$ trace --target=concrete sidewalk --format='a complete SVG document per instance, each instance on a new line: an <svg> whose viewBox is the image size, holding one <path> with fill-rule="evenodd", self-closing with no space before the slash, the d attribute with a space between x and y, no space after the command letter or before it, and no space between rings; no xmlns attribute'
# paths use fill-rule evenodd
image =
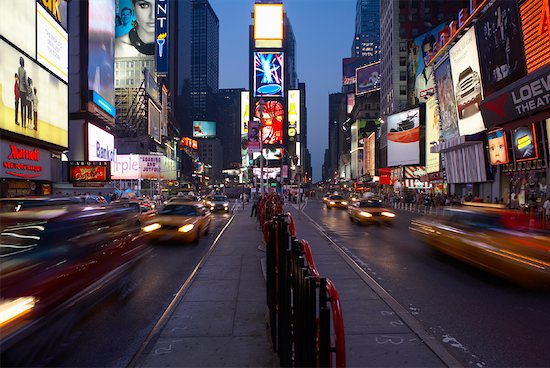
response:
<svg viewBox="0 0 550 368"><path fill-rule="evenodd" d="M264 244L255 218L250 217L250 206L246 206L244 210L237 208L233 219L186 289L183 290L183 296L171 313L157 335L151 341L141 358L137 360L137 365L144 367L172 367L225 366L238 367L250 366L273 367L279 365L278 358L272 350L265 319L266 303L265 280L262 273L261 260L266 254L257 247Z"/></svg>

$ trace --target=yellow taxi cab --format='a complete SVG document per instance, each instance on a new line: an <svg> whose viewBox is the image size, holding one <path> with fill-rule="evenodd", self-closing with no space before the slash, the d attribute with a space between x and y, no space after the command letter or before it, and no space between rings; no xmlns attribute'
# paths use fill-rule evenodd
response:
<svg viewBox="0 0 550 368"><path fill-rule="evenodd" d="M329 196L326 202L325 201L327 209L338 208L343 208L343 209L347 208L348 204L348 200L346 200L342 195L336 194L334 194Z"/></svg>
<svg viewBox="0 0 550 368"><path fill-rule="evenodd" d="M322 200L324 204L326 204L330 195L332 194L330 193L325 193Z"/></svg>
<svg viewBox="0 0 550 368"><path fill-rule="evenodd" d="M368 199L362 199L352 203L348 208L349 217L352 222L357 222L365 224L376 224L374 223L390 225L392 224L397 214L391 210L384 207L381 200L377 198L370 198Z"/></svg>
<svg viewBox="0 0 550 368"><path fill-rule="evenodd" d="M460 208L446 209L444 216L434 217L429 216L411 221L410 230L429 245L444 253L516 283L528 286L537 286L550 287L550 233L544 227L540 220L534 219L524 212L495 208L465 206Z"/></svg>
<svg viewBox="0 0 550 368"><path fill-rule="evenodd" d="M210 229L211 217L210 211L199 202L188 202L178 201L176 202L169 202L160 209L157 216L153 217L142 227L142 231L146 233L151 238L160 241L168 241L197 242L202 234L208 234Z"/></svg>

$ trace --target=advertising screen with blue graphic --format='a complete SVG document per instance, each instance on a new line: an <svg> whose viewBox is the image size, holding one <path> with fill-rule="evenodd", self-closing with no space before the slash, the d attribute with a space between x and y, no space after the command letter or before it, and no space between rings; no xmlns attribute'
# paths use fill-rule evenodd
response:
<svg viewBox="0 0 550 368"><path fill-rule="evenodd" d="M277 97L282 97L284 92L284 83L283 85L284 75L283 69L284 61L284 57L282 52L255 52L254 55L255 75L254 84L254 94L257 98L258 96Z"/></svg>
<svg viewBox="0 0 550 368"><path fill-rule="evenodd" d="M516 163L517 162L525 161L529 160L533 160L538 158L538 153L536 141L536 135L535 131L534 124L528 126L515 128L511 131L512 139L512 144L515 156Z"/></svg>
<svg viewBox="0 0 550 368"><path fill-rule="evenodd" d="M216 122L210 121L193 121L193 137L196 138L215 138L216 136Z"/></svg>

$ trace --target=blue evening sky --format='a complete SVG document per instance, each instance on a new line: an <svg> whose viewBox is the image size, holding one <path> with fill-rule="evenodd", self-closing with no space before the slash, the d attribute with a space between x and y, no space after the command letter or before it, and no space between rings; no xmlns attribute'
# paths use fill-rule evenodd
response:
<svg viewBox="0 0 550 368"><path fill-rule="evenodd" d="M342 58L350 57L352 40L354 36L355 8L356 0L285 0L283 5L293 27L296 40L298 79L306 84L308 116L308 144L312 159L314 182L321 179L321 171L324 158L324 152L328 145L328 94L341 91L342 67ZM248 88L248 27L253 24L252 16L254 0L209 0L220 21L220 88Z"/></svg>

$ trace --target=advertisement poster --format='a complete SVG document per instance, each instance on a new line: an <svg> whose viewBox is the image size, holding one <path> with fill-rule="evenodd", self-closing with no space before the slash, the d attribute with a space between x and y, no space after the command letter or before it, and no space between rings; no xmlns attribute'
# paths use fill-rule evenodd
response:
<svg viewBox="0 0 550 368"><path fill-rule="evenodd" d="M37 3L36 5L37 17L36 21L37 39L37 60L48 68L51 72L55 74L65 82L68 83L68 33L61 27L50 13Z"/></svg>
<svg viewBox="0 0 550 368"><path fill-rule="evenodd" d="M484 94L489 95L503 87L517 80L526 74L523 51L523 44L518 9L517 1L497 1L479 18L476 24L476 33L478 46L480 50L484 50L480 54L480 59L481 73L483 84Z"/></svg>
<svg viewBox="0 0 550 368"><path fill-rule="evenodd" d="M498 129L487 133L488 144L489 150L489 157L491 165L497 165L510 163L509 162L508 150L505 131L502 129Z"/></svg>
<svg viewBox="0 0 550 368"><path fill-rule="evenodd" d="M434 73L437 96L441 126L441 139L448 140L459 136L458 123L458 118L456 114L456 102L454 94L453 79L452 81L450 62L448 58L436 68Z"/></svg>
<svg viewBox="0 0 550 368"><path fill-rule="evenodd" d="M360 95L378 90L380 89L380 62L376 62L356 69L356 94Z"/></svg>
<svg viewBox="0 0 550 368"><path fill-rule="evenodd" d="M216 136L216 122L210 121L193 121L193 137L196 138L215 138Z"/></svg>
<svg viewBox="0 0 550 368"><path fill-rule="evenodd" d="M259 120L254 119L254 120L249 122L248 135L248 141L247 146L249 151L259 151L260 149L259 132Z"/></svg>
<svg viewBox="0 0 550 368"><path fill-rule="evenodd" d="M261 134L264 145L275 145L283 143L283 130L284 110L281 102L275 101L267 101L264 106L262 120L262 134ZM255 116L258 120L260 116L259 105L257 102L255 112Z"/></svg>
<svg viewBox="0 0 550 368"><path fill-rule="evenodd" d="M51 155L49 151L5 140L0 140L0 178L17 178L21 179L52 180L51 173Z"/></svg>
<svg viewBox="0 0 550 368"><path fill-rule="evenodd" d="M32 57L36 57L36 0L16 0L12 1L0 0L0 14L17 14L17 17L7 16L2 16L2 20L0 23L0 34Z"/></svg>
<svg viewBox="0 0 550 368"><path fill-rule="evenodd" d="M300 90L289 90L288 93L289 94L288 101L288 136L291 138L295 137L296 135L300 133Z"/></svg>
<svg viewBox="0 0 550 368"><path fill-rule="evenodd" d="M114 145L114 138L113 134L109 133L88 122L87 127L88 155L88 161L111 161L115 160L116 156L116 151Z"/></svg>
<svg viewBox="0 0 550 368"><path fill-rule="evenodd" d="M366 139L366 143L363 150L366 150L365 168L364 172L371 176L375 176L375 156L376 136L373 131Z"/></svg>
<svg viewBox="0 0 550 368"><path fill-rule="evenodd" d="M169 0L156 0L155 11L155 34L156 52L155 50L156 58L156 72L160 74L164 74L168 73L168 60L169 48L168 50L169 40L168 34L169 26Z"/></svg>
<svg viewBox="0 0 550 368"><path fill-rule="evenodd" d="M0 128L57 145L63 147L68 147L68 89L66 85L30 59L26 57L0 39L0 54L2 60L0 64ZM16 96L14 87L17 82L18 87Z"/></svg>
<svg viewBox="0 0 550 368"><path fill-rule="evenodd" d="M449 51L451 65L452 79L454 83L454 87L457 109L459 131L461 136L474 134L485 130L484 124L480 110L480 104L484 97L480 72L480 67L478 57L478 50L475 35L475 27L471 27L457 42Z"/></svg>
<svg viewBox="0 0 550 368"><path fill-rule="evenodd" d="M425 133L426 155L426 169L427 173L440 172L440 153L431 153L431 148L434 143L439 143L439 134L440 130L439 123L439 113L437 104L437 100L434 96L426 101L426 129Z"/></svg>
<svg viewBox="0 0 550 368"><path fill-rule="evenodd" d="M416 108L388 116L387 120L388 160L388 166L419 164L420 149L419 145L420 137L420 112L419 108Z"/></svg>
<svg viewBox="0 0 550 368"><path fill-rule="evenodd" d="M354 57L352 58L346 58L342 59L342 84L345 85L355 84L356 80L356 69L368 64L369 64L370 57Z"/></svg>
<svg viewBox="0 0 550 368"><path fill-rule="evenodd" d="M254 84L254 96L273 97L282 97L284 92L284 75L283 68L284 60L283 53L279 52L255 52L254 55L255 75Z"/></svg>
<svg viewBox="0 0 550 368"><path fill-rule="evenodd" d="M103 182L111 180L111 175L110 162L104 161L105 162L82 161L69 161L69 182Z"/></svg>
<svg viewBox="0 0 550 368"><path fill-rule="evenodd" d="M250 117L250 92L246 91L242 91L241 94L241 135L247 135L248 133L248 124Z"/></svg>
<svg viewBox="0 0 550 368"><path fill-rule="evenodd" d="M154 139L158 142L161 142L161 111L149 98L148 103L148 134Z"/></svg>
<svg viewBox="0 0 550 368"><path fill-rule="evenodd" d="M156 38L155 35L155 22L150 20L155 19L155 0L141 0L137 1L131 0L116 0L115 5L115 57L120 58L138 58L150 56L153 60L155 53Z"/></svg>
<svg viewBox="0 0 550 368"><path fill-rule="evenodd" d="M533 160L538 158L538 151L536 141L536 136L534 124L528 126L515 128L511 132L512 140L512 144L514 152L516 162L526 161L529 160Z"/></svg>
<svg viewBox="0 0 550 368"><path fill-rule="evenodd" d="M355 97L356 97L354 93L348 93L346 97L347 101L346 106L347 104L347 113L350 114L353 110L354 105L355 107Z"/></svg>
<svg viewBox="0 0 550 368"><path fill-rule="evenodd" d="M161 178L161 165L163 156L159 155L140 155L140 179L157 179Z"/></svg>
<svg viewBox="0 0 550 368"><path fill-rule="evenodd" d="M111 106L115 107L114 94L114 41L115 31L113 27L115 20L115 15L114 2L111 0L95 0L88 4L89 8L89 17L88 26L89 38L88 43L89 47L88 66L88 89L94 91L98 94Z"/></svg>

